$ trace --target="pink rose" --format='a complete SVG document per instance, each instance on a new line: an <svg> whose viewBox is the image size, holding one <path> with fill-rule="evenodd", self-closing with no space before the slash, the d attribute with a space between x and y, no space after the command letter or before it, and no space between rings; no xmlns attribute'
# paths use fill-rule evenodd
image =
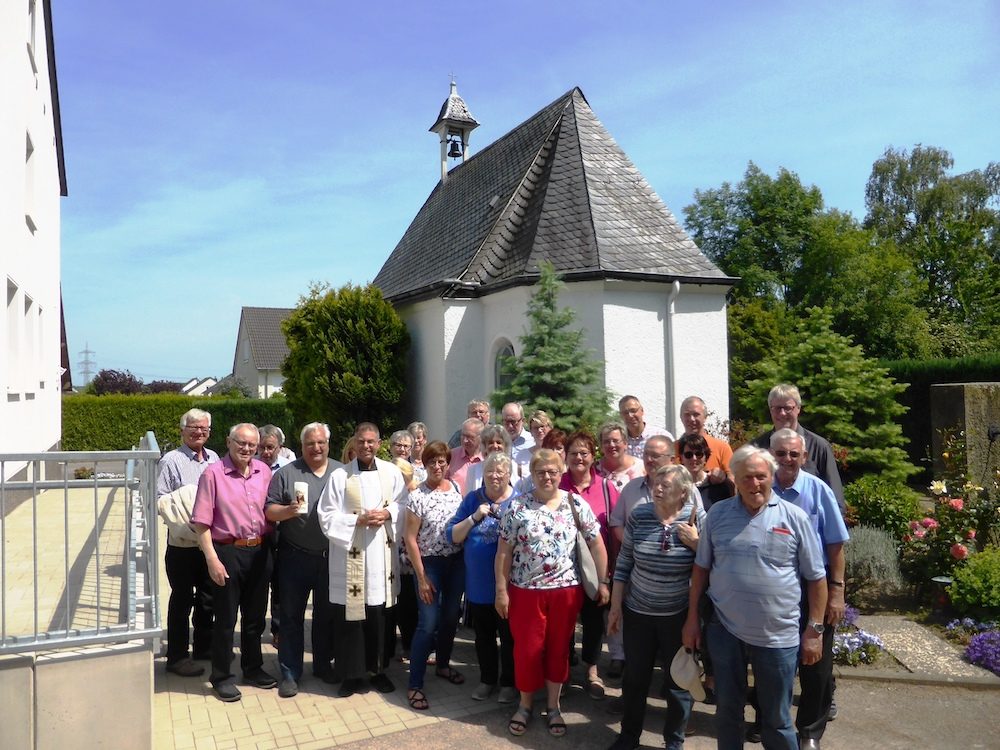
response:
<svg viewBox="0 0 1000 750"><path fill-rule="evenodd" d="M913 534L914 538L918 539L922 539L926 535L926 531L922 528L917 528Z"/></svg>
<svg viewBox="0 0 1000 750"><path fill-rule="evenodd" d="M963 560L967 558L969 554L968 550L963 544L957 543L951 546L950 551L951 555L958 560Z"/></svg>
<svg viewBox="0 0 1000 750"><path fill-rule="evenodd" d="M938 528L939 524L935 519L929 517L925 517L920 523L924 528L929 530Z"/></svg>
<svg viewBox="0 0 1000 750"><path fill-rule="evenodd" d="M949 500L949 504L951 508L957 511L962 511L964 507L964 501L960 498L954 498Z"/></svg>
<svg viewBox="0 0 1000 750"><path fill-rule="evenodd" d="M915 531L920 528L921 528L920 522L915 520L909 522L909 527L911 531Z"/></svg>
<svg viewBox="0 0 1000 750"><path fill-rule="evenodd" d="M966 539L971 540L975 539L976 537L976 531L975 529L971 529L966 532Z"/></svg>

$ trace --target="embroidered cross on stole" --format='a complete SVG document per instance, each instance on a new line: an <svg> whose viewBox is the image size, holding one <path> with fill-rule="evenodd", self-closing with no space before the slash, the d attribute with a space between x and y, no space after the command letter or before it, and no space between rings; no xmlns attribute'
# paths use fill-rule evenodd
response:
<svg viewBox="0 0 1000 750"><path fill-rule="evenodd" d="M346 570L346 620L351 621L365 620L366 586L365 566L367 554L381 554L385 557L383 564L386 607L395 605L399 577L397 573L398 557L394 554L395 544L395 532L391 519L383 524L387 540L387 544L375 546L369 551L366 546L366 527L358 526L355 530L351 545L347 555ZM345 488L345 512L357 514L366 512L362 489L361 472L348 476ZM377 465L381 495L381 502L371 510L384 509L392 502L393 477L385 467Z"/></svg>

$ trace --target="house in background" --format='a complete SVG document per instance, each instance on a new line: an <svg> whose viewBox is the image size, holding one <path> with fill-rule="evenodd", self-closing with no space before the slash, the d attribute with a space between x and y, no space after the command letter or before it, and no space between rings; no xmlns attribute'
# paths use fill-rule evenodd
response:
<svg viewBox="0 0 1000 750"><path fill-rule="evenodd" d="M638 395L646 408L647 421L679 433L678 405L686 395L700 394L719 418L728 418L726 295L733 282L702 253L594 114L581 90L576 87L473 156L468 155L468 135L478 125L453 87L431 131L441 137L441 178L374 280L405 321L412 340L409 418L425 420L433 436L448 435L465 416L466 402L489 394L498 386L500 358L521 352L519 338L527 326L525 313L541 260L551 261L566 283L559 304L574 308L588 346L603 364L604 383L617 398L627 393ZM445 165L449 155L462 161L449 171Z"/></svg>
<svg viewBox="0 0 1000 750"><path fill-rule="evenodd" d="M251 388L256 397L265 399L280 391L284 379L280 369L289 352L280 324L292 314L293 308L242 307L232 374Z"/></svg>
<svg viewBox="0 0 1000 750"><path fill-rule="evenodd" d="M218 379L211 377L204 378L192 378L181 387L180 392L182 395L196 396L206 395L209 390L218 383Z"/></svg>
<svg viewBox="0 0 1000 750"><path fill-rule="evenodd" d="M0 452L43 452L57 447L61 437L61 393L69 365L65 350L60 287L60 198L67 194L52 25L49 0L25 0L0 3L0 244L0 278L5 286L6 296L0 332L0 426ZM18 469L9 463L4 470L8 477Z"/></svg>

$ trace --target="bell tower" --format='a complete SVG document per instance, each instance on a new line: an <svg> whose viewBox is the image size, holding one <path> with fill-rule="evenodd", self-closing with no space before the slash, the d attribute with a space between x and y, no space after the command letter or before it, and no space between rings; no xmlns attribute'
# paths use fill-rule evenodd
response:
<svg viewBox="0 0 1000 750"><path fill-rule="evenodd" d="M447 182L448 166L448 158L461 158L464 164L469 155L469 141L471 132L480 125L471 114L465 102L457 92L456 82L452 76L449 96L442 105L437 119L428 132L438 133L440 140L440 156L441 182Z"/></svg>

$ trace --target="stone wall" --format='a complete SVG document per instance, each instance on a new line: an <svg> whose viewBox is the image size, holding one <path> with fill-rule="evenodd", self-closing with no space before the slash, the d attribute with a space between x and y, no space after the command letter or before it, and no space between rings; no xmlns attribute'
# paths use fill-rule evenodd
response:
<svg viewBox="0 0 1000 750"><path fill-rule="evenodd" d="M960 384L940 384L931 386L932 453L934 460L934 471L937 476L942 470L941 454L943 450L941 432L945 430L964 431L965 435L967 456L967 476L976 483L989 487L996 472L1000 467L1000 437L990 441L990 428L1000 428L1000 383L964 383Z"/></svg>

